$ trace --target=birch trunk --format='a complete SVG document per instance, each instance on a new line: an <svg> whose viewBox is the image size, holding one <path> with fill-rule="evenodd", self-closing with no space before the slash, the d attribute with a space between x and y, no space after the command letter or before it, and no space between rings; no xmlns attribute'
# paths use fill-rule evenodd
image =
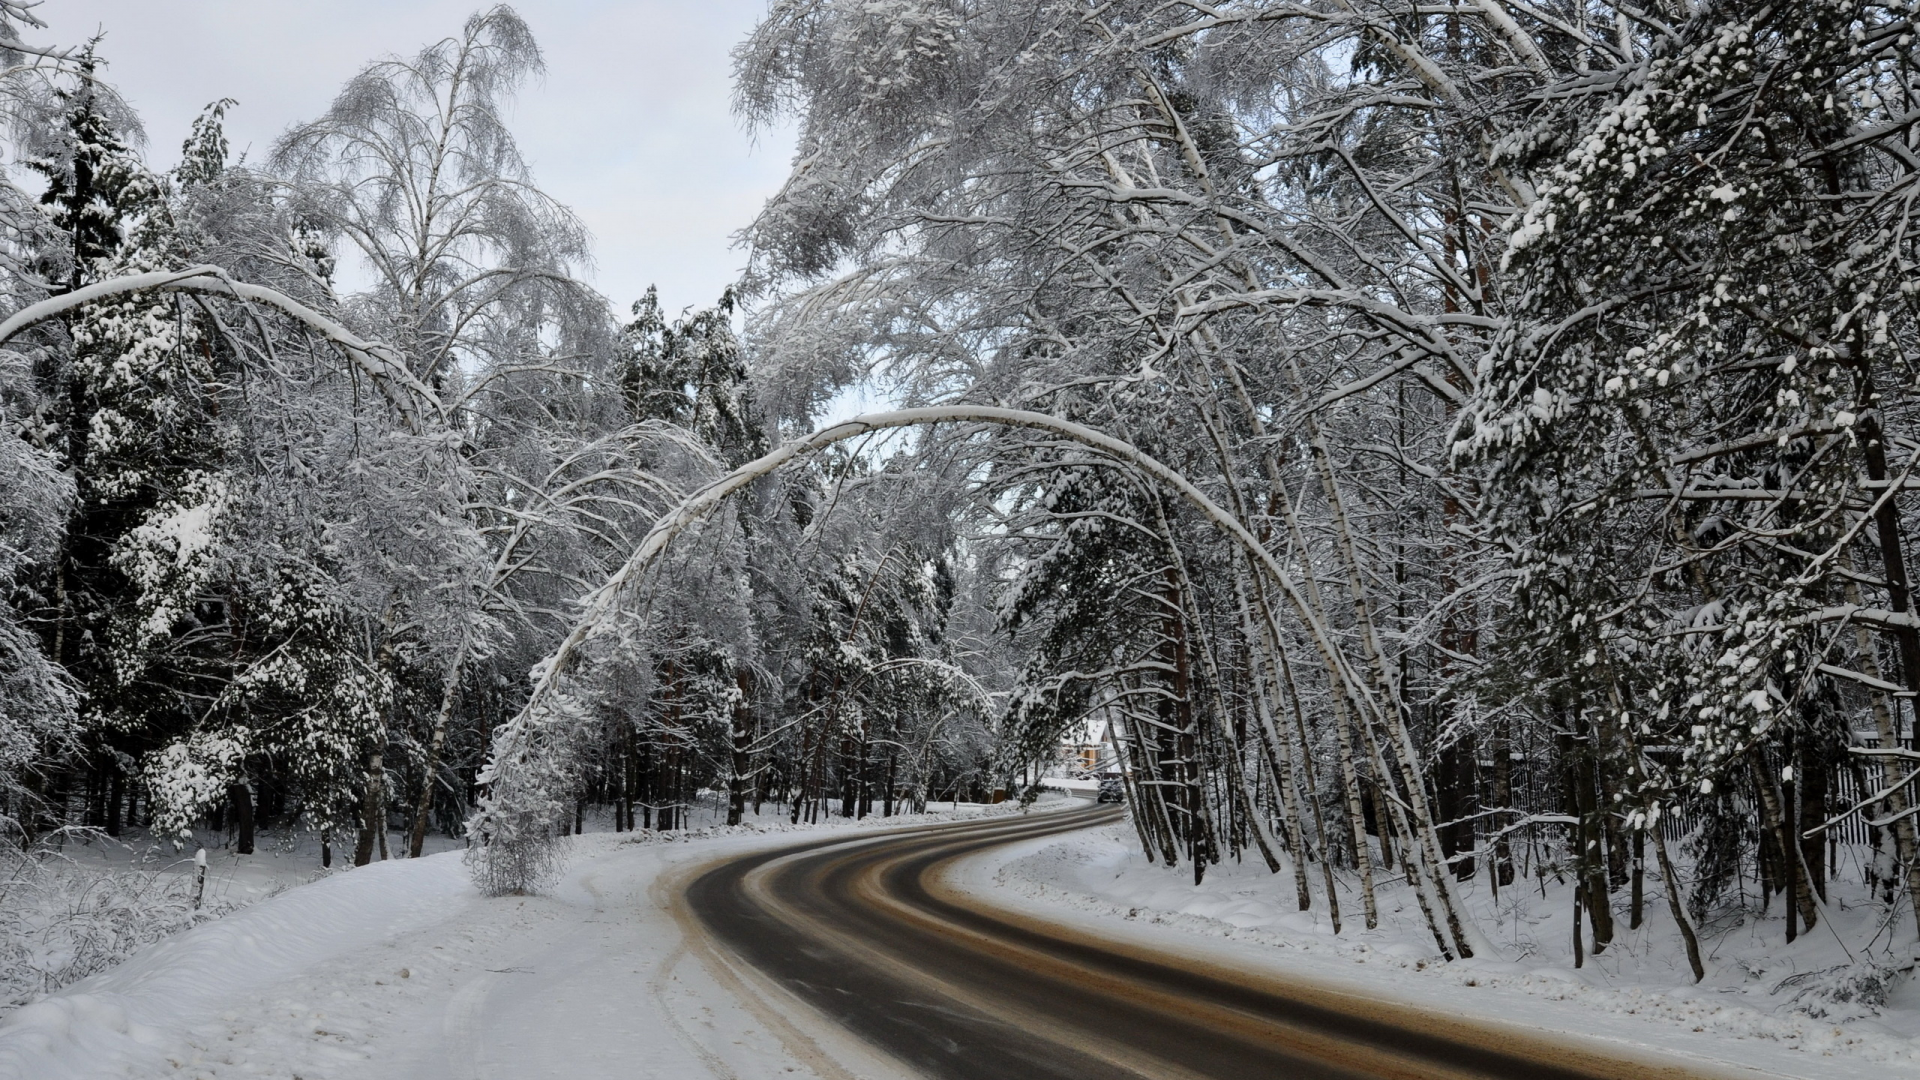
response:
<svg viewBox="0 0 1920 1080"><path fill-rule="evenodd" d="M753 737L750 708L748 704L750 684L745 670L736 673L736 688L739 695L732 714L731 748L731 769L729 779L729 805L726 825L739 826L744 818L748 782L751 775L751 752Z"/></svg>
<svg viewBox="0 0 1920 1080"><path fill-rule="evenodd" d="M1367 929L1378 927L1378 910L1371 853L1367 841L1358 774L1354 758L1348 698L1338 672L1330 671L1330 702L1349 830L1356 868L1361 879L1364 919ZM1274 467L1270 477L1272 483L1271 496L1287 528L1290 540L1303 566L1308 565L1309 549L1289 492ZM1309 571L1303 575L1303 586L1307 600L1316 610L1325 611L1316 577ZM1301 736L1304 749L1310 752L1304 727L1304 714L1300 711L1298 690L1288 669L1286 682L1302 727ZM1269 607L1263 612L1276 639L1278 632ZM1263 598L1262 583L1257 579L1253 582L1256 601ZM1284 653L1279 653L1282 664L1286 664Z"/></svg>
<svg viewBox="0 0 1920 1080"><path fill-rule="evenodd" d="M1325 822L1316 798L1317 786L1308 731L1289 664L1283 652L1279 657L1285 687L1295 720L1295 728L1301 744L1301 762L1307 782L1307 789L1312 802L1313 818L1325 892L1327 896L1332 929L1337 935L1341 929L1341 912L1331 857L1329 852ZM1365 901L1371 906L1373 897L1370 872L1363 880ZM1377 912L1369 906L1368 913L1373 919L1373 925L1377 925ZM1358 839L1364 844L1363 830Z"/></svg>
<svg viewBox="0 0 1920 1080"><path fill-rule="evenodd" d="M467 644L464 640L444 680L442 696L430 738L428 752L424 765L421 792L415 811L409 837L408 858L419 858L422 854L431 808L435 780L460 685L460 676L467 650Z"/></svg>
<svg viewBox="0 0 1920 1080"><path fill-rule="evenodd" d="M1376 805L1385 808L1384 819L1377 822L1383 836L1390 822L1395 831L1408 841L1408 849L1412 850L1413 840L1411 834L1413 826L1404 811L1402 802L1392 790L1392 774L1370 729L1364 725L1359 728L1375 778ZM1403 877L1412 888L1426 923L1443 957L1450 961L1455 958L1454 947L1443 932L1436 914L1437 904L1429 892L1430 878L1418 860L1403 859ZM1416 793L1412 797L1416 802L1422 797Z"/></svg>
<svg viewBox="0 0 1920 1080"><path fill-rule="evenodd" d="M1416 750L1406 725L1398 691L1376 632L1352 534L1324 435L1317 421L1308 416L1307 425L1312 451L1328 501L1338 550L1348 576L1348 587L1362 641L1374 668L1381 698L1379 716L1393 745L1395 758L1409 797L1405 808L1414 834L1408 851L1419 853L1418 866L1432 885L1434 902L1438 905L1454 944L1463 958L1472 958L1475 950L1453 900L1445 858L1428 807Z"/></svg>
<svg viewBox="0 0 1920 1080"><path fill-rule="evenodd" d="M1283 764L1282 742L1278 735L1272 713L1273 704L1268 684L1260 665L1256 664L1250 678L1259 737L1266 766L1275 786L1276 797L1282 808L1282 821L1288 844L1293 854L1295 883L1299 910L1306 911L1311 909L1311 892L1306 866L1309 855L1295 782L1291 767ZM1236 582L1243 628L1251 650L1260 637L1254 633L1243 584Z"/></svg>

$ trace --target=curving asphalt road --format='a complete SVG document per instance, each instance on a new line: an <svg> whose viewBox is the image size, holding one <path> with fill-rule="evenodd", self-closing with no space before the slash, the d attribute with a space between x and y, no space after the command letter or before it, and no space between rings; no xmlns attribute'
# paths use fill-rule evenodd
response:
<svg viewBox="0 0 1920 1080"><path fill-rule="evenodd" d="M1322 1078L1525 1078L1529 1080L1681 1080L1704 1075L1659 1062L1608 1057L1605 1051L1394 1006L1304 982L1221 968L989 907L940 885L940 870L951 861L986 848L1111 821L1116 809L1100 807L817 842L721 862L689 880L684 898L693 915L723 946L861 1037L927 1077L943 1080L1124 1080L1128 1078L1315 1080Z"/></svg>

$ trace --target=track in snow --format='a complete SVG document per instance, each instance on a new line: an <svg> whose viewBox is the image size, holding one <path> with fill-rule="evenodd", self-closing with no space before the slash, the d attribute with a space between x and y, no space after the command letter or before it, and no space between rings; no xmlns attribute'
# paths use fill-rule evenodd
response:
<svg viewBox="0 0 1920 1080"><path fill-rule="evenodd" d="M1653 1060L1607 1057L1606 1051L1395 1006L1313 984L1218 967L992 908L940 884L944 865L990 847L1109 822L1118 811L1102 807L819 842L728 860L697 875L686 887L687 906L708 931L737 956L900 1062L938 1080L1025 1080L1419 1078L1525 1078L1529 1080L1678 1080L1704 1075Z"/></svg>

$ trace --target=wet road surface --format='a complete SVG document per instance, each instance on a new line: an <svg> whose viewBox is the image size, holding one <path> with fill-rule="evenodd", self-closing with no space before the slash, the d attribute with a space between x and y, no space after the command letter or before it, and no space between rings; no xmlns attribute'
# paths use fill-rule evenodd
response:
<svg viewBox="0 0 1920 1080"><path fill-rule="evenodd" d="M941 885L942 866L983 849L1116 820L1118 808L1095 807L815 842L733 859L702 871L686 885L686 907L722 946L909 1068L938 1080L1198 1080L1321 1080L1325 1078L1505 1078L1533 1080L1680 1080L1711 1075L1650 1059L1610 1057L1616 1051L1416 1010L1268 972L1237 971L995 908Z"/></svg>

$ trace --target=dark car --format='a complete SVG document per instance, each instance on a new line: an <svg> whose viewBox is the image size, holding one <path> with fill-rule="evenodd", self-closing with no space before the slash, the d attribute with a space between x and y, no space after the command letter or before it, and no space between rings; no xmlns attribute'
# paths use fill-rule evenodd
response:
<svg viewBox="0 0 1920 1080"><path fill-rule="evenodd" d="M1125 802L1123 786L1119 778L1115 777L1107 777L1101 779L1096 797L1096 803L1121 803Z"/></svg>

